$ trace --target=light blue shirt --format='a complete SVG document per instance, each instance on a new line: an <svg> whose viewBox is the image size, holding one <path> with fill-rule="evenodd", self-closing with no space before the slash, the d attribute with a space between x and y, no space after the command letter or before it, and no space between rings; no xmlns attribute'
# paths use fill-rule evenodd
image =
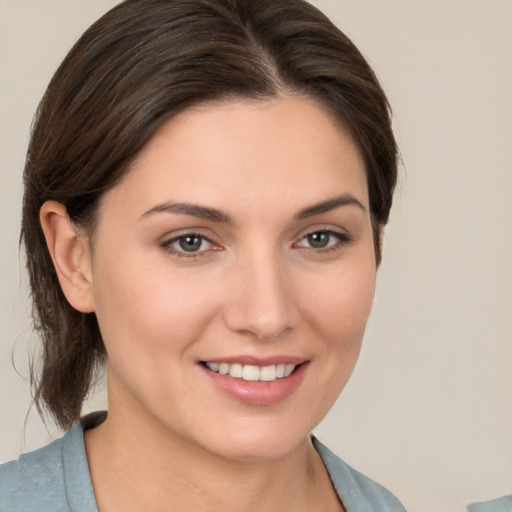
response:
<svg viewBox="0 0 512 512"><path fill-rule="evenodd" d="M474 503L468 507L468 512L512 512L512 494L499 498L490 501Z"/></svg>
<svg viewBox="0 0 512 512"><path fill-rule="evenodd" d="M0 512L98 512L86 455L83 432L105 420L106 412L98 412L86 416L62 437L45 447L21 456L18 460L7 463L0 466ZM333 484L347 512L405 512L404 508L392 494L381 486L350 467L313 437L313 443L327 469Z"/></svg>

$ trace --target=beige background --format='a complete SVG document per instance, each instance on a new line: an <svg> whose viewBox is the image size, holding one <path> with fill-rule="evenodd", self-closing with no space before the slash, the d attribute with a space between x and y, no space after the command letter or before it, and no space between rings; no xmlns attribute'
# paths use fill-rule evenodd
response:
<svg viewBox="0 0 512 512"><path fill-rule="evenodd" d="M317 435L346 461L394 491L412 512L454 512L464 510L465 504L512 492L512 144L512 1L316 0L317 4L350 36L372 63L394 105L396 130L404 160L400 189L385 240L384 262L380 270L377 296L358 369L333 411L317 430ZM109 0L0 0L0 390L0 461L46 443L56 430L46 431L32 410L23 426L30 402L26 358L27 349L37 347L37 339L29 333L27 289L17 249L21 200L21 175L31 117L52 73L80 32L116 2ZM104 396L97 394L88 409L102 407ZM11 355L20 374L12 370Z"/></svg>

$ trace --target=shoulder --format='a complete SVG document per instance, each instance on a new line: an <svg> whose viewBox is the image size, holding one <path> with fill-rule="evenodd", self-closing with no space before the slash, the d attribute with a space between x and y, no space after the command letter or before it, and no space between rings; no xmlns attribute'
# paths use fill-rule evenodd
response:
<svg viewBox="0 0 512 512"><path fill-rule="evenodd" d="M371 479L351 467L342 460L321 443L315 437L311 437L316 450L322 459L334 486L340 498L348 512L405 512L405 509L398 499L389 491Z"/></svg>
<svg viewBox="0 0 512 512"><path fill-rule="evenodd" d="M94 498L83 438L84 422L83 420L67 432L63 437L40 449L21 455L18 460L12 461L0 466L0 512L58 512L78 511L82 512L97 511Z"/></svg>
<svg viewBox="0 0 512 512"><path fill-rule="evenodd" d="M510 494L490 501L480 502L468 506L468 512L512 512L512 494Z"/></svg>
<svg viewBox="0 0 512 512"><path fill-rule="evenodd" d="M54 510L65 510L66 501L63 464L63 441L59 439L47 446L38 450L23 455L17 460L9 462L0 466L0 512L8 511L29 510L33 511ZM55 508L58 503L65 506Z"/></svg>

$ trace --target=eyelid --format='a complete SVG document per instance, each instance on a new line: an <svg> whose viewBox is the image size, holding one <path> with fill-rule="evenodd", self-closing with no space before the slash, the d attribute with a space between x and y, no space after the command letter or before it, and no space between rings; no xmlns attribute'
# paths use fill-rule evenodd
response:
<svg viewBox="0 0 512 512"><path fill-rule="evenodd" d="M163 250L174 255L179 257L192 259L206 256L213 251L217 252L223 250L222 246L214 241L211 237L206 235L195 229L188 229L178 233L170 234L163 238L159 244ZM296 238L297 241L292 244L292 247L308 249L316 253L328 252L337 250L353 242L353 238L347 231L342 228L335 228L327 227L319 227L311 228L304 232ZM208 248L195 251L188 251L172 246L181 239L186 237L197 237L208 244ZM331 243L324 247L317 248L301 244L309 236L318 233L323 233L336 238L335 243Z"/></svg>
<svg viewBox="0 0 512 512"><path fill-rule="evenodd" d="M195 230L187 230L178 234L174 234L168 238L164 238L160 243L161 248L166 251L179 257L192 259L206 256L209 252L222 250L222 248L209 237ZM198 237L209 244L209 248L196 251L191 251L189 252L172 246L181 239L187 237Z"/></svg>
<svg viewBox="0 0 512 512"><path fill-rule="evenodd" d="M342 229L337 229L325 227L323 227L311 229L301 235L297 241L293 245L297 247L303 247L318 252L333 250L341 247L353 242L353 237L349 233ZM318 248L310 247L304 245L300 245L300 242L304 241L308 236L318 233L324 233L332 236L337 239L337 242L322 248Z"/></svg>

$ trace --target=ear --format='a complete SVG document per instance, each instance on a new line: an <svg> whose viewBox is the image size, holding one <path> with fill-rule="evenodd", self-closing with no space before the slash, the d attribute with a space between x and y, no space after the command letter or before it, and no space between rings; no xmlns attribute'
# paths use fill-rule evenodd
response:
<svg viewBox="0 0 512 512"><path fill-rule="evenodd" d="M51 257L63 292L71 306L81 312L86 313L95 311L90 248L87 238L79 234L68 216L65 206L55 201L46 201L40 209L40 221Z"/></svg>

